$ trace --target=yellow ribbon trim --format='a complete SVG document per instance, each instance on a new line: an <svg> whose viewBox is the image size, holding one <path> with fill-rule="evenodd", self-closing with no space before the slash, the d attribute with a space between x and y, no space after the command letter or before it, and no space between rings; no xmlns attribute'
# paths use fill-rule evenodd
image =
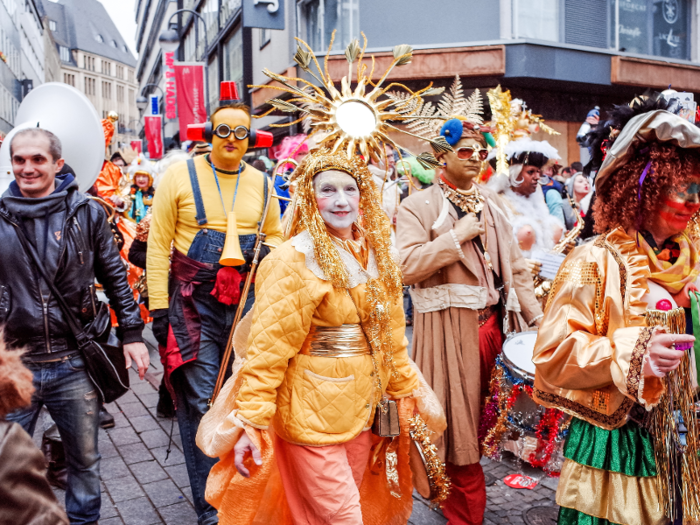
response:
<svg viewBox="0 0 700 525"><path fill-rule="evenodd" d="M635 477L585 466L568 459L563 464L555 502L562 507L571 508L588 515L607 520L613 523L624 525L666 525L668 521L660 505L660 498L655 477Z"/></svg>

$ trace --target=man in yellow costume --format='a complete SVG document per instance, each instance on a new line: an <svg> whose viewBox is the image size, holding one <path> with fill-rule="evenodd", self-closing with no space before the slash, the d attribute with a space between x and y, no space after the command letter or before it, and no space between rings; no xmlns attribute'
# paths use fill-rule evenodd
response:
<svg viewBox="0 0 700 525"><path fill-rule="evenodd" d="M534 398L543 405L557 408L573 416L564 450L565 459L557 491L560 525L665 525L671 523L697 523L700 518L698 491L700 439L694 400L696 377L692 330L683 307L690 307L689 290L695 288L699 272L697 214L700 209L700 132L697 127L667 109L674 105L658 95L648 99L636 99L627 107L617 107L598 130L606 156L596 178L597 199L593 207L599 238L574 249L564 262L552 286L533 357L536 368Z"/></svg>
<svg viewBox="0 0 700 525"><path fill-rule="evenodd" d="M163 177L154 198L147 256L149 303L153 318L153 332L161 347L161 355L165 365L166 381L174 395L180 432L199 525L210 525L218 522L215 510L204 499L205 484L209 471L216 461L203 455L195 444L196 432L213 391L237 307L251 308L255 296L240 297L248 266L223 267L219 263L226 240L228 218L234 214L239 237L228 242L238 242L247 262L251 260L253 247L268 193L268 180L265 175L241 160L249 145L251 121L249 108L236 100L237 96L230 83L222 87L222 94L230 93L210 118L212 152L172 166ZM262 228L270 245L279 245L282 239L278 201L273 200Z"/></svg>

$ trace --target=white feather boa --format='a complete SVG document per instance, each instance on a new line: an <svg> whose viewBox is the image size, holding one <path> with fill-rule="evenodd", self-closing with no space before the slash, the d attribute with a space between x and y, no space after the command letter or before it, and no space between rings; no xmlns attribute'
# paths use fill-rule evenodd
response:
<svg viewBox="0 0 700 525"><path fill-rule="evenodd" d="M562 226L556 217L552 216L546 203L541 188L537 188L536 192L526 197L515 192L509 187L501 194L508 202L508 210L509 219L513 227L513 233L517 238L517 232L524 226L528 225L532 227L536 236L536 241L530 252L523 251L524 257L529 257L531 253L538 250L549 251L554 247L553 237L557 228Z"/></svg>

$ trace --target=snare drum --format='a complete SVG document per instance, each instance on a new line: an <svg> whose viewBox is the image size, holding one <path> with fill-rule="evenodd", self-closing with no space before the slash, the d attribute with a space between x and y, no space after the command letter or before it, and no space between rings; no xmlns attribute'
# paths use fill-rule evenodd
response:
<svg viewBox="0 0 700 525"><path fill-rule="evenodd" d="M530 396L535 378L535 366L532 361L537 335L537 331L528 331L513 335L506 340L496 362L492 377L490 393L484 411L483 421L488 422L482 445L484 455L497 460L501 459L501 454L505 449L529 463L533 452L537 451L539 442L536 434L546 408L536 404ZM562 463L561 451L563 444L561 433L562 426L567 425L569 418L562 417L560 423L552 431L557 433L558 446L544 468L549 471L559 471ZM541 453L538 459L540 463L542 459Z"/></svg>
<svg viewBox="0 0 700 525"><path fill-rule="evenodd" d="M508 338L503 345L502 352L504 362L514 374L528 382L531 386L534 384L535 366L532 361L537 335L537 331L526 331L514 335Z"/></svg>
<svg viewBox="0 0 700 525"><path fill-rule="evenodd" d="M516 334L507 339L503 346L501 357L504 369L504 378L511 388L518 383L530 388L534 386L535 367L532 361L537 335L537 331L529 331ZM534 433L534 429L540 418L540 406L533 401L526 391L518 395L512 408L508 413L508 420L511 425L515 425L520 429Z"/></svg>

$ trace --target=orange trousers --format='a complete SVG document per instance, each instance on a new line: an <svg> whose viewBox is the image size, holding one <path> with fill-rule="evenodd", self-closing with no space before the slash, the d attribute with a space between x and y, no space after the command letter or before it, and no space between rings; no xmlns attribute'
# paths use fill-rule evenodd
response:
<svg viewBox="0 0 700 525"><path fill-rule="evenodd" d="M363 525L359 489L368 462L372 440L370 431L365 431L351 441L342 444L315 447L291 444L275 435L275 455L289 507L295 524L302 525Z"/></svg>

